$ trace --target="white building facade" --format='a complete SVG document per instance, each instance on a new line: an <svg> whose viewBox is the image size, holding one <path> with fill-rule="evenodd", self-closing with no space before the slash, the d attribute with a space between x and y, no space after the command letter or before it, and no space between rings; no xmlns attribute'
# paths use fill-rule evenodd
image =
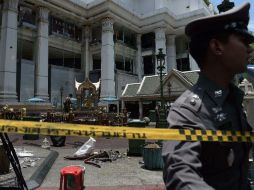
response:
<svg viewBox="0 0 254 190"><path fill-rule="evenodd" d="M202 0L76 0L0 0L0 23L1 27L0 46L0 104L22 102L32 97L40 97L54 104L60 104L60 88L62 87L64 97L70 93L75 94L75 80L80 82L87 78L94 82L101 80L101 87L100 98L119 98L126 84L140 82L144 76L157 74L157 68L155 56L161 47L166 55L166 65L167 72L173 69L184 70L196 70L197 66L188 54L188 44L184 32L185 25L193 19L214 14Z"/></svg>

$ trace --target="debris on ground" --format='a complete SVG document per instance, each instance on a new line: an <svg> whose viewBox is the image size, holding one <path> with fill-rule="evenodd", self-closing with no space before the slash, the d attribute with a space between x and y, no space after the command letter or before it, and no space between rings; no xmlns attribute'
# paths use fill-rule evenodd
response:
<svg viewBox="0 0 254 190"><path fill-rule="evenodd" d="M96 141L94 138L90 137L78 150L74 153L74 156L83 156L88 155L92 153L94 149Z"/></svg>
<svg viewBox="0 0 254 190"><path fill-rule="evenodd" d="M24 157L26 158L19 159L20 164L22 168L33 167L37 166L37 163L36 162L41 159L39 158L34 158Z"/></svg>
<svg viewBox="0 0 254 190"><path fill-rule="evenodd" d="M72 160L83 160L89 157L90 157L90 153L89 155L75 156L74 155L70 156L64 156L65 159Z"/></svg>
<svg viewBox="0 0 254 190"><path fill-rule="evenodd" d="M103 152L96 154L92 154L87 158L83 161L87 161L98 158L110 158L110 156L107 151L103 151Z"/></svg>
<svg viewBox="0 0 254 190"><path fill-rule="evenodd" d="M42 142L41 148L48 149L50 149L50 144L47 138L45 137L43 141Z"/></svg>
<svg viewBox="0 0 254 190"><path fill-rule="evenodd" d="M34 167L37 165L37 161L41 159L39 158L35 158L33 153L32 152L34 151L30 151L26 150L23 146L22 148L15 148L16 153L19 159L19 162L21 166L21 168ZM11 167L10 169L12 169Z"/></svg>
<svg viewBox="0 0 254 190"><path fill-rule="evenodd" d="M116 151L111 150L107 151L103 150L105 151L100 150L99 152L95 151L89 154L84 155L80 156L67 156L63 157L66 159L73 160L84 160L85 165L86 164L89 164L99 168L101 168L100 163L105 162L112 162L117 160L118 159L125 158L127 154L125 153L120 153L120 152L116 150Z"/></svg>
<svg viewBox="0 0 254 190"><path fill-rule="evenodd" d="M18 157L31 157L35 155L31 153L33 152L32 151L28 151L24 149L26 148L15 148L15 151Z"/></svg>
<svg viewBox="0 0 254 190"><path fill-rule="evenodd" d="M126 153L120 153L119 151L115 151L109 150L111 151L103 151L99 153L95 154L92 155L84 160L84 163L93 165L97 167L100 166L99 163L104 162L109 162L116 161L118 159L126 157Z"/></svg>
<svg viewBox="0 0 254 190"><path fill-rule="evenodd" d="M101 168L101 166L97 163L94 161L84 161L85 165L86 164L92 165L96 167Z"/></svg>

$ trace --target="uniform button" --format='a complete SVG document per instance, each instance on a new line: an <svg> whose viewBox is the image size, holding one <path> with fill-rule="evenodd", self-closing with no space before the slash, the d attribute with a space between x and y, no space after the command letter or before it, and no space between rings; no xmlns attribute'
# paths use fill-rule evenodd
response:
<svg viewBox="0 0 254 190"><path fill-rule="evenodd" d="M194 98L190 100L190 104L194 106L195 104L196 106L196 100Z"/></svg>
<svg viewBox="0 0 254 190"><path fill-rule="evenodd" d="M195 94L191 97L194 99L198 100L199 98L199 96Z"/></svg>

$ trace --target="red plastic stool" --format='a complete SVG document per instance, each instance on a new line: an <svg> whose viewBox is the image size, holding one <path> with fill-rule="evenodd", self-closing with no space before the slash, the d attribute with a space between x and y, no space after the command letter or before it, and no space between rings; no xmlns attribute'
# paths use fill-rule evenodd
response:
<svg viewBox="0 0 254 190"><path fill-rule="evenodd" d="M63 168L62 168L60 172L60 190L83 190L84 189L83 180L83 175L86 169L79 166L68 166ZM65 184L62 186L63 182ZM62 188L63 186L63 189Z"/></svg>

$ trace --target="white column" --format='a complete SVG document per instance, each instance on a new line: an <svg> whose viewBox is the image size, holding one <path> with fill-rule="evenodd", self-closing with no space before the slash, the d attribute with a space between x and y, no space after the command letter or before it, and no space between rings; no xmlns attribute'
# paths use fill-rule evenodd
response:
<svg viewBox="0 0 254 190"><path fill-rule="evenodd" d="M194 59L191 55L190 53L189 55L189 60L190 66L190 70L199 70L199 69L198 65Z"/></svg>
<svg viewBox="0 0 254 190"><path fill-rule="evenodd" d="M91 52L89 52L89 66L90 70L93 70L93 56Z"/></svg>
<svg viewBox="0 0 254 190"><path fill-rule="evenodd" d="M82 31L82 35L83 35L82 41L83 45L82 46L82 64L81 62L82 67L82 71L86 72L85 73L85 78L89 78L90 64L89 46L90 35L91 33L91 28L88 26L84 26L84 27Z"/></svg>
<svg viewBox="0 0 254 190"><path fill-rule="evenodd" d="M165 55L166 53L166 43L165 28L161 27L156 29L155 30L155 39L156 55L157 55L159 51L157 50L160 48L162 48L162 51ZM165 70L163 71L167 71L167 57L165 57ZM155 73L156 75L159 71L157 69L157 61L156 63L156 69L157 71Z"/></svg>
<svg viewBox="0 0 254 190"><path fill-rule="evenodd" d="M1 37L0 44L0 102L17 102L16 80L17 54L17 12L18 0L4 0L3 4L2 15Z"/></svg>
<svg viewBox="0 0 254 190"><path fill-rule="evenodd" d="M114 49L113 32L114 34L113 27L113 20L110 18L104 18L102 22L102 35L101 56L101 98L106 97L115 97L115 83L114 79L115 75L114 70Z"/></svg>
<svg viewBox="0 0 254 190"><path fill-rule="evenodd" d="M43 7L39 7L38 10L38 16L37 14L38 22L38 29L36 42L35 44L36 46L35 51L36 49L35 62L35 96L38 97L48 100L49 97L48 92L48 18L49 10Z"/></svg>
<svg viewBox="0 0 254 190"><path fill-rule="evenodd" d="M166 36L167 38L167 44L166 42L167 46L167 72L171 71L171 70L176 68L176 50L175 39L175 35L172 35L170 34Z"/></svg>
<svg viewBox="0 0 254 190"><path fill-rule="evenodd" d="M125 108L125 101L123 100L121 100L121 111L122 113Z"/></svg>
<svg viewBox="0 0 254 190"><path fill-rule="evenodd" d="M139 81L140 82L141 82L143 74L142 60L141 47L141 34L137 34L137 40L136 38L137 46L136 61L136 69Z"/></svg>
<svg viewBox="0 0 254 190"><path fill-rule="evenodd" d="M139 119L142 119L143 117L143 103L140 99L139 104Z"/></svg>

